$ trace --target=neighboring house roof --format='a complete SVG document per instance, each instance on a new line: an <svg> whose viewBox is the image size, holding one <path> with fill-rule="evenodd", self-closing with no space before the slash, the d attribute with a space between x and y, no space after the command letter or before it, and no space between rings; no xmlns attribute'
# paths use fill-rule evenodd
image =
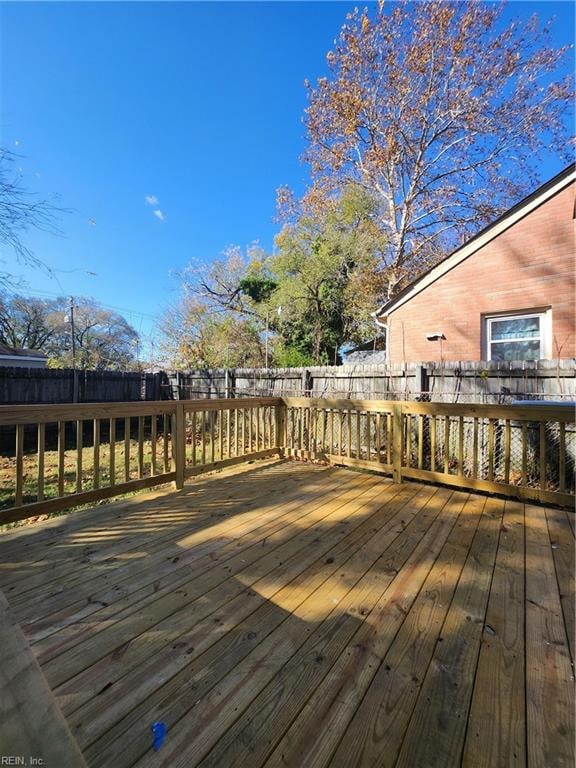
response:
<svg viewBox="0 0 576 768"><path fill-rule="evenodd" d="M35 350L14 348L0 342L0 357L5 358L15 358L27 360L47 360L47 355L42 352Z"/></svg>
<svg viewBox="0 0 576 768"><path fill-rule="evenodd" d="M385 335L381 334L370 340L354 346L343 353L344 363L378 362L386 362L386 339Z"/></svg>
<svg viewBox="0 0 576 768"><path fill-rule="evenodd" d="M511 208L465 243L419 277L373 313L375 318L383 318L404 304L429 285L441 277L529 213L576 180L576 162L572 164Z"/></svg>

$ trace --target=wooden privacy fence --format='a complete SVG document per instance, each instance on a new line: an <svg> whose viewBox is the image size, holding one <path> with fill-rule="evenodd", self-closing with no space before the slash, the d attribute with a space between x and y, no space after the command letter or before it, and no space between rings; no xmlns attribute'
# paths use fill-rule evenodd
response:
<svg viewBox="0 0 576 768"><path fill-rule="evenodd" d="M261 397L257 398L68 405L0 407L0 430L13 430L14 453L0 460L0 525L169 482L181 489L187 476L246 461L275 455L324 461L390 474L396 482L413 479L570 506L574 501L574 471L576 439L574 412L570 408L542 405L531 407L428 403L369 400L364 401ZM46 443L47 425L53 425L57 435L56 445Z"/></svg>

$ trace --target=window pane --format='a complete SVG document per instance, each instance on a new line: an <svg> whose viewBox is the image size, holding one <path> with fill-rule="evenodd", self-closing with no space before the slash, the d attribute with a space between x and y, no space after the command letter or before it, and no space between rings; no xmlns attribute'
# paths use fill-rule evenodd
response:
<svg viewBox="0 0 576 768"><path fill-rule="evenodd" d="M524 318L493 320L491 323L491 336L492 340L510 340L522 338L539 338L540 333L539 329L540 317L528 317Z"/></svg>
<svg viewBox="0 0 576 768"><path fill-rule="evenodd" d="M498 343L491 344L491 360L496 361L538 360L540 356L540 344L539 340L533 340L529 341L521 341Z"/></svg>

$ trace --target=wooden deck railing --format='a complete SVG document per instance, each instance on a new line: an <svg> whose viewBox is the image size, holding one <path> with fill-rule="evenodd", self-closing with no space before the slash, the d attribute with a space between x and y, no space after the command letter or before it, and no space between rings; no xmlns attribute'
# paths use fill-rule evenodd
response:
<svg viewBox="0 0 576 768"><path fill-rule="evenodd" d="M0 525L132 492L143 488L171 482L181 489L186 477L206 470L278 453L278 419L284 403L278 398L251 398L234 400L201 400L34 406L0 406L0 441L4 455L0 457Z"/></svg>
<svg viewBox="0 0 576 768"><path fill-rule="evenodd" d="M525 407L383 401L321 400L306 398L248 398L244 399L0 407L0 525L169 482L181 489L187 477L212 469L272 455L321 460L390 474L398 482L409 478L502 494L511 497L572 506L574 502L574 472L576 441L573 410L546 405Z"/></svg>
<svg viewBox="0 0 576 768"><path fill-rule="evenodd" d="M285 398L286 414L285 455L328 461L390 474L398 482L408 478L496 493L509 497L574 506L574 470L576 455L575 413L571 408L559 406L502 406L371 400L365 401Z"/></svg>

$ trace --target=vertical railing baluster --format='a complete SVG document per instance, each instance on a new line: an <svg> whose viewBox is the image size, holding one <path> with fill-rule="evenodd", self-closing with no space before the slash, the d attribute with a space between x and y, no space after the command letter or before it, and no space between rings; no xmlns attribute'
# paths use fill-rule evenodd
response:
<svg viewBox="0 0 576 768"><path fill-rule="evenodd" d="M521 481L522 485L527 485L527 470L528 448L528 423L525 421L523 421L522 426L522 458L521 477Z"/></svg>
<svg viewBox="0 0 576 768"><path fill-rule="evenodd" d="M232 453L231 434L231 419L232 411L229 407L226 412L226 456L228 459L232 457Z"/></svg>
<svg viewBox="0 0 576 768"><path fill-rule="evenodd" d="M142 478L144 474L144 417L139 415L138 420L138 447L137 458L138 478Z"/></svg>
<svg viewBox="0 0 576 768"><path fill-rule="evenodd" d="M97 417L93 422L93 488L97 490L100 486L100 421Z"/></svg>
<svg viewBox="0 0 576 768"><path fill-rule="evenodd" d="M271 449L275 447L276 441L274 433L275 427L275 420L273 414L273 409L270 405L267 410L268 410L268 433L267 448Z"/></svg>
<svg viewBox="0 0 576 768"><path fill-rule="evenodd" d="M125 480L127 483L130 479L130 460L131 438L131 421L130 417L125 417L124 422L124 468Z"/></svg>
<svg viewBox="0 0 576 768"><path fill-rule="evenodd" d="M83 470L83 424L82 420L77 420L76 425L76 492L78 493L82 492L83 482L82 474Z"/></svg>
<svg viewBox="0 0 576 768"><path fill-rule="evenodd" d="M494 476L494 437L495 433L494 424L494 419L489 418L488 423L488 480L493 482Z"/></svg>
<svg viewBox="0 0 576 768"><path fill-rule="evenodd" d="M16 424L15 451L15 470L16 474L15 493L15 506L17 507L22 506L23 502L24 468L23 470L24 460L23 461L24 452L24 424Z"/></svg>
<svg viewBox="0 0 576 768"><path fill-rule="evenodd" d="M347 457L351 459L352 453L352 413L350 408L348 408L347 413Z"/></svg>
<svg viewBox="0 0 576 768"><path fill-rule="evenodd" d="M472 473L472 478L477 479L478 477L478 417L473 417L473 450Z"/></svg>
<svg viewBox="0 0 576 768"><path fill-rule="evenodd" d="M163 416L163 450L164 472L167 473L170 471L169 458L168 431L168 424L169 416L165 413Z"/></svg>
<svg viewBox="0 0 576 768"><path fill-rule="evenodd" d="M218 429L219 451L219 459L221 462L224 458L224 447L223 430L224 410L218 410Z"/></svg>
<svg viewBox="0 0 576 768"><path fill-rule="evenodd" d="M367 461L371 461L371 441L372 419L372 413L368 410L366 413L366 424L367 428L366 433L366 447L367 455L366 457Z"/></svg>
<svg viewBox="0 0 576 768"><path fill-rule="evenodd" d="M458 474L463 477L464 471L464 417L460 414L458 424Z"/></svg>
<svg viewBox="0 0 576 768"><path fill-rule="evenodd" d="M437 422L435 414L431 414L430 419L430 468L432 472L436 472L437 439Z"/></svg>
<svg viewBox="0 0 576 768"><path fill-rule="evenodd" d="M153 414L151 417L151 475L154 476L157 474L157 415Z"/></svg>
<svg viewBox="0 0 576 768"><path fill-rule="evenodd" d="M393 447L392 451L393 479L394 483L402 483L403 453L403 416L401 403L393 405L392 424L392 433Z"/></svg>
<svg viewBox="0 0 576 768"><path fill-rule="evenodd" d="M240 436L239 424L240 416L240 409L236 408L234 410L234 454L236 457L240 455L240 442L239 444Z"/></svg>
<svg viewBox="0 0 576 768"><path fill-rule="evenodd" d="M421 413L418 417L418 468L423 470L424 448L424 417Z"/></svg>
<svg viewBox="0 0 576 768"><path fill-rule="evenodd" d="M37 465L37 501L44 501L44 482L45 460L45 424L41 422L38 426Z"/></svg>
<svg viewBox="0 0 576 768"><path fill-rule="evenodd" d="M510 419L505 419L505 430L504 453L504 483L509 485L510 479L510 463L511 441L511 430Z"/></svg>
<svg viewBox="0 0 576 768"><path fill-rule="evenodd" d="M65 421L58 421L58 443L57 447L58 455L58 496L61 497L64 495L65 483Z"/></svg>
<svg viewBox="0 0 576 768"><path fill-rule="evenodd" d="M177 490L181 490L184 486L186 463L186 413L184 403L178 403L174 414L172 438L172 451L174 466L174 470L176 474L174 483Z"/></svg>
<svg viewBox="0 0 576 768"><path fill-rule="evenodd" d="M566 489L566 440L565 423L560 421L559 426L559 492L564 493Z"/></svg>
<svg viewBox="0 0 576 768"><path fill-rule="evenodd" d="M540 474L540 490L546 490L546 474L547 476L546 468L546 426L545 422L540 422L539 429L539 452Z"/></svg>
<svg viewBox="0 0 576 768"><path fill-rule="evenodd" d="M329 412L330 424L330 431L329 429L330 439L329 449L328 453L331 455L336 453L335 444L335 412L332 407Z"/></svg>
<svg viewBox="0 0 576 768"><path fill-rule="evenodd" d="M109 419L109 484L114 487L116 480L115 474L116 474L115 458L116 444L116 419L113 417Z"/></svg>
<svg viewBox="0 0 576 768"><path fill-rule="evenodd" d="M206 463L206 411L202 410L200 414L201 424L200 428L201 432L201 463L203 467Z"/></svg>
<svg viewBox="0 0 576 768"><path fill-rule="evenodd" d="M451 428L450 416L445 416L444 448L444 473L447 474L449 473L450 463L450 426Z"/></svg>

